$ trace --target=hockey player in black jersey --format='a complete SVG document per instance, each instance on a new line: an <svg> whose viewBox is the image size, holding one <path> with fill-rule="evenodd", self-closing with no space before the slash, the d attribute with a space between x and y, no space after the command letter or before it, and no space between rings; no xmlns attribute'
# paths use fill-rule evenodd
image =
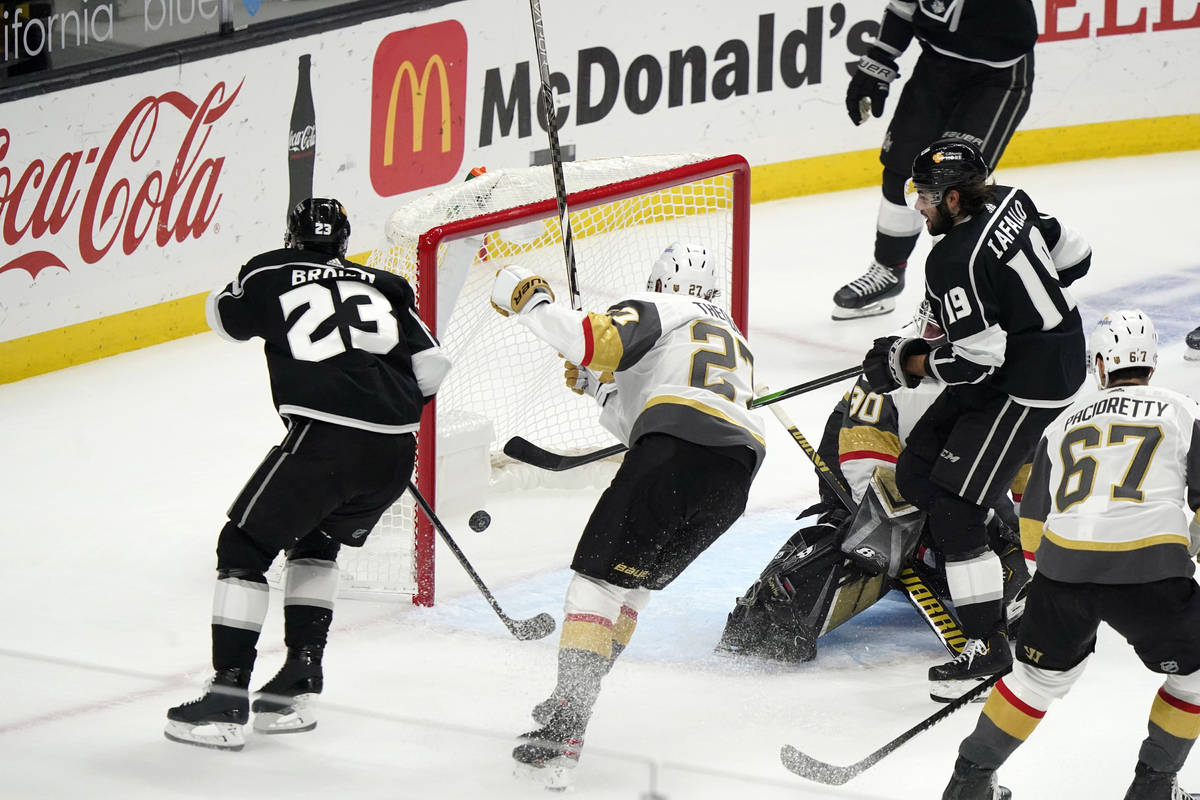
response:
<svg viewBox="0 0 1200 800"><path fill-rule="evenodd" d="M1127 640L1147 669L1164 677L1150 704L1148 723L1124 800L1198 800L1178 786L1177 776L1200 734L1200 593L1193 556L1200 547L1200 406L1189 396L1149 385L1157 362L1157 337L1151 320L1139 310L1121 310L1106 315L1091 333L1091 350L1100 389L1080 396L1047 426L1034 451L1033 467L1021 508L1021 534L1026 550L1036 553L1036 571L1030 587L1013 670L993 687L973 732L964 741L942 800L991 800L1010 796L997 782L996 771L1035 730L1054 701L1064 697L1084 672L1102 621Z"/></svg>
<svg viewBox="0 0 1200 800"><path fill-rule="evenodd" d="M882 188L872 263L865 274L841 287L834 296L833 319L849 319L891 312L904 286L906 266L922 227L922 218L906 206L904 190L914 156L931 141L941 136L958 136L971 142L981 150L987 163L995 167L1029 106L1034 75L1033 49L1038 35L1035 14L1031 0L889 0L874 44L863 54L852 75L846 94L846 107L854 125L882 116L890 85L899 75L897 60L915 36L922 50L897 102L881 148Z"/></svg>
<svg viewBox="0 0 1200 800"><path fill-rule="evenodd" d="M931 697L951 700L977 681L1008 668L1012 660L1001 611L1001 564L988 545L985 529L986 511L1008 488L1046 426L1080 389L1086 375L1086 350L1079 311L1065 287L1088 271L1091 249L1079 235L1053 217L1040 212L1024 190L988 184L989 167L976 146L957 138L939 140L918 154L911 169L917 209L924 215L929 233L940 237L926 260L926 298L948 341L933 348L921 338L878 338L862 362L873 390L887 392L930 376L948 386L915 425L897 462L897 484L904 497L929 513L930 533L946 560L947 581L963 630L970 639L957 659L930 669Z"/></svg>
<svg viewBox="0 0 1200 800"><path fill-rule="evenodd" d="M311 701L323 688L322 660L338 584L336 558L341 545L361 546L381 516L405 490L414 465L415 437L423 407L434 395L449 369L449 361L415 312L413 288L400 276L356 264L344 258L351 229L343 207L337 200L314 198L300 202L288 215L285 247L255 256L243 266L234 282L210 295L206 310L211 328L231 342L262 338L274 403L288 430L280 445L272 448L231 506L217 542L217 577L211 621L213 680L202 698L169 709L165 736L174 741L227 750L241 750L251 707L248 689L260 631L268 609L268 587L264 575L279 551L286 552L284 615L285 663L254 700L254 730L267 734L306 731L317 725Z"/></svg>

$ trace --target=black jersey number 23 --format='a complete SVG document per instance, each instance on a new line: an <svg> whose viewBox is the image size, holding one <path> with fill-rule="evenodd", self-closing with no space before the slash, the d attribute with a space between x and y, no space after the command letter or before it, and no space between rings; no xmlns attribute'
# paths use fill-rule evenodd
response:
<svg viewBox="0 0 1200 800"><path fill-rule="evenodd" d="M307 361L322 361L344 352L346 348L341 329L346 328L350 347L381 355L390 352L400 341L399 329L391 304L385 296L371 285L355 281L337 281L332 288L316 283L303 284L278 297L285 319L301 306L307 306L288 330L286 336L293 358ZM335 323L329 332L317 337L319 329L327 329L330 319ZM339 302L334 299L335 291Z"/></svg>

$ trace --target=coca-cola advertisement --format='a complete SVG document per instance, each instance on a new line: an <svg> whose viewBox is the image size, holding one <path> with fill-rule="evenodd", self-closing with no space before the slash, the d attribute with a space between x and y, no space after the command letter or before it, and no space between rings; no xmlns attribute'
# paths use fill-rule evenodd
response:
<svg viewBox="0 0 1200 800"><path fill-rule="evenodd" d="M316 148L316 129L315 112L311 82L311 54L306 54L299 57L297 87L290 120L288 143L289 200L286 212L303 200L313 196L313 182Z"/></svg>

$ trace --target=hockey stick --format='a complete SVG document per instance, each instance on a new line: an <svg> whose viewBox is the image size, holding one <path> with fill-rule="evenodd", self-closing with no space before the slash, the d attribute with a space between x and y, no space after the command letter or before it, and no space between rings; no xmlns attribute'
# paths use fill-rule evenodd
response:
<svg viewBox="0 0 1200 800"><path fill-rule="evenodd" d="M572 231L567 204L562 164L562 156L558 137L555 105L550 80L550 75L540 0L529 0L534 34L535 46L541 83L541 94L546 114L546 127L551 153L551 165L559 214L559 221L564 253L567 281L572 309L578 310L582 308L577 280Z"/></svg>
<svg viewBox="0 0 1200 800"><path fill-rule="evenodd" d="M513 459L543 469L553 471L564 471L613 456L627 450L626 445L616 444L594 451L577 455L564 455L544 449L519 436L508 439L503 448L503 452Z"/></svg>
<svg viewBox="0 0 1200 800"><path fill-rule="evenodd" d="M849 513L853 514L857 508L857 504L853 499L848 489L829 467L799 430L788 414L778 405L773 405L769 408L812 462L817 469L820 477L838 498Z"/></svg>
<svg viewBox="0 0 1200 800"><path fill-rule="evenodd" d="M756 398L749 403L748 407L752 409L770 405L789 398L851 378L857 377L862 371L861 365L841 370L837 372L770 394Z"/></svg>
<svg viewBox="0 0 1200 800"><path fill-rule="evenodd" d="M414 484L410 480L408 488L427 518L431 522L464 569L512 635L519 640L530 640L544 638L554 631L556 626L554 618L549 614L544 612L526 620L514 620L505 614L494 597L453 539L433 510Z"/></svg>
<svg viewBox="0 0 1200 800"><path fill-rule="evenodd" d="M609 457L627 449L625 445L617 444L588 453L576 455L562 455L545 449L517 435L509 439L503 447L503 453L514 459L544 469L555 471L567 470ZM771 394L750 400L748 407L752 409L774 404L780 401L857 376L861 371L861 367L853 367ZM797 441L806 452L816 455L797 430L792 436L801 436ZM849 509L853 507L853 502L843 499Z"/></svg>
<svg viewBox="0 0 1200 800"><path fill-rule="evenodd" d="M788 770L807 779L827 785L843 785L897 749L908 741L975 700L1002 678L1008 671L988 678L863 759L849 766L841 767L814 758L787 744L783 745L780 752L781 761Z"/></svg>

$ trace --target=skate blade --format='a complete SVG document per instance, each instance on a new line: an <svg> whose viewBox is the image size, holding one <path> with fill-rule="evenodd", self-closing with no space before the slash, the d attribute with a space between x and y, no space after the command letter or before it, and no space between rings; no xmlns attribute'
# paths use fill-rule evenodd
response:
<svg viewBox="0 0 1200 800"><path fill-rule="evenodd" d="M220 750L239 751L243 749L245 743L242 725L233 723L208 723L199 725L169 720L164 730L164 736L169 740L180 743Z"/></svg>
<svg viewBox="0 0 1200 800"><path fill-rule="evenodd" d="M941 681L930 681L930 699L936 702L947 703L954 701L992 676L984 676L976 678ZM970 701L974 703L981 703L985 701L988 693L984 692Z"/></svg>
<svg viewBox="0 0 1200 800"><path fill-rule="evenodd" d="M833 320L840 321L870 317L890 313L895 309L896 303L895 298L886 298L859 308L845 308L835 304L830 316Z"/></svg>
<svg viewBox="0 0 1200 800"><path fill-rule="evenodd" d="M302 694L293 698L293 705L277 711L256 712L252 725L256 732L266 734L298 733L313 730L317 724L313 699L315 694Z"/></svg>
<svg viewBox="0 0 1200 800"><path fill-rule="evenodd" d="M542 786L547 790L561 792L572 788L574 784L574 773L577 765L576 761L565 759L554 759L541 765L528 764L517 761L514 766L514 775L523 779Z"/></svg>

